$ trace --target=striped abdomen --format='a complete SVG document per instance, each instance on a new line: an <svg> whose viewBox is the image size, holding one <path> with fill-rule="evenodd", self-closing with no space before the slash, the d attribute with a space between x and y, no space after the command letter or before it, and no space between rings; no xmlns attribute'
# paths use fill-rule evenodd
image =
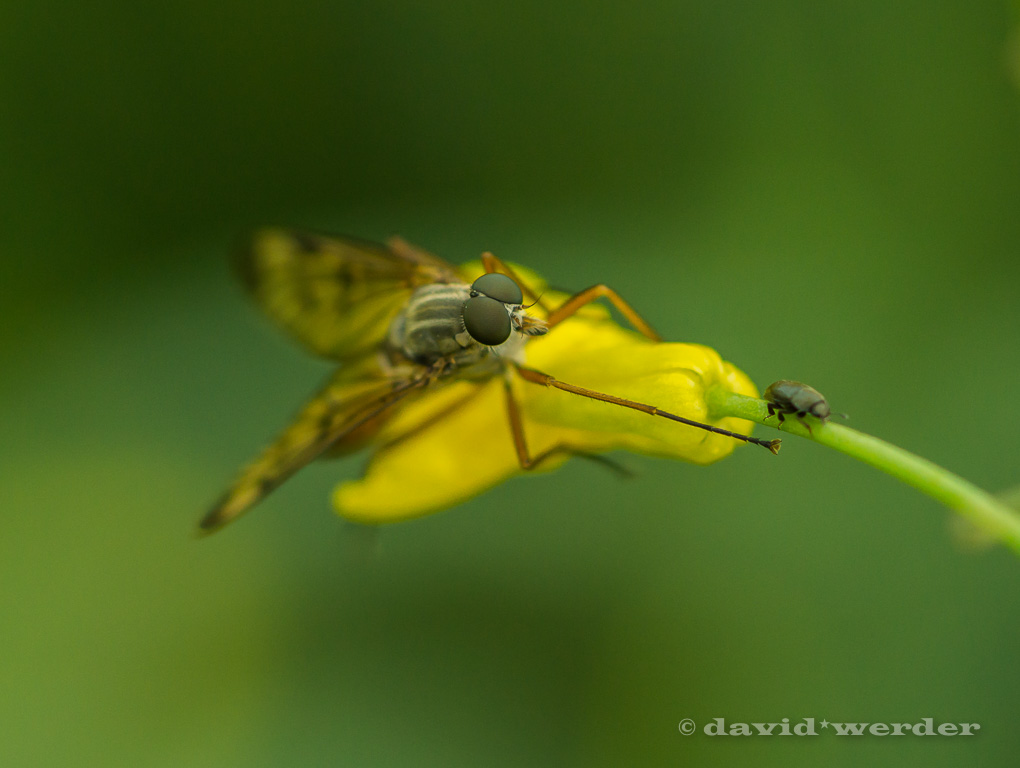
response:
<svg viewBox="0 0 1020 768"><path fill-rule="evenodd" d="M482 358L486 353L486 348L479 345L465 330L463 319L464 306L470 295L470 287L465 284L431 284L417 288L391 326L389 336L390 346L412 360L424 364L429 364L443 357L454 357L457 364L461 366L470 364Z"/></svg>

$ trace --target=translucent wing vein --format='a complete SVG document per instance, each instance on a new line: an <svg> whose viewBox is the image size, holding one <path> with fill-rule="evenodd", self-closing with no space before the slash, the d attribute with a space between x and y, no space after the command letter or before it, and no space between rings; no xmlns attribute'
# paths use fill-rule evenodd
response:
<svg viewBox="0 0 1020 768"><path fill-rule="evenodd" d="M280 229L265 229L257 232L237 254L235 265L245 286L265 312L299 342L316 354L340 361L354 359L379 347L386 335L390 321L399 311L415 286L433 282L450 282L458 279L455 270L443 261L400 240L394 240L385 245L344 237L331 237Z"/></svg>

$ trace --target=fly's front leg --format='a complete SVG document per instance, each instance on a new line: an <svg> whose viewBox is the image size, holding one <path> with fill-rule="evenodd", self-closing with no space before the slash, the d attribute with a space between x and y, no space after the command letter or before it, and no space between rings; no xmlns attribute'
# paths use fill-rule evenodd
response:
<svg viewBox="0 0 1020 768"><path fill-rule="evenodd" d="M506 398L507 411L518 461L522 469L529 470L533 468L552 454L566 450L563 446L557 445L543 452L536 457L532 458L529 453L523 426L523 421L519 406L512 390L512 382L509 375L504 375L503 379Z"/></svg>
<svg viewBox="0 0 1020 768"><path fill-rule="evenodd" d="M756 444L768 449L774 454L778 454L781 439L763 440L689 419L663 410L653 405L638 402L561 381L546 373L517 364L514 369L527 382L556 389L576 395L645 413L649 415L659 417L714 433L726 436L745 442Z"/></svg>
<svg viewBox="0 0 1020 768"><path fill-rule="evenodd" d="M510 375L505 375L504 384L508 415L518 460L522 469L530 470L536 467L547 458L560 453L587 459L594 461L608 468L621 477L628 478L634 476L631 471L617 462L600 455L578 451L565 444L557 444L534 457L530 457L523 426L523 419L516 399L513 393Z"/></svg>

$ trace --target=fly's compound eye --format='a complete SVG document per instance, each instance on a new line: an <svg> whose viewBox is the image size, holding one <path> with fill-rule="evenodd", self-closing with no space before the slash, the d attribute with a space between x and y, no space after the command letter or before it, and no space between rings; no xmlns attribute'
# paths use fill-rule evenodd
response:
<svg viewBox="0 0 1020 768"><path fill-rule="evenodd" d="M487 346L498 346L508 339L511 333L511 320L504 303L486 295L469 297L464 307L463 318L465 327L471 337L481 344ZM510 281L514 288L520 293L520 289Z"/></svg>
<svg viewBox="0 0 1020 768"><path fill-rule="evenodd" d="M520 287L508 276L498 273L488 273L475 280L471 287L472 292L483 295L502 303L517 306L523 304L523 295Z"/></svg>

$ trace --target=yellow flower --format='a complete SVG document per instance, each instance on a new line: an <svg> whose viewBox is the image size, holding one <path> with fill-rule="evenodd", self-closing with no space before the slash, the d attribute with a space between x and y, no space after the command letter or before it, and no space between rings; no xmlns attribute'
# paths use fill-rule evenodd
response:
<svg viewBox="0 0 1020 768"><path fill-rule="evenodd" d="M484 382L457 381L428 392L400 410L375 439L375 452L362 479L341 484L334 494L334 504L340 516L363 523L394 522L438 511L470 498L521 472L507 415L503 381L497 377ZM614 323L605 307L590 305L543 336L527 342L526 365L568 383L655 406L675 414L743 434L750 434L751 422L732 418L710 421L705 393L714 386L752 397L759 396L751 380L708 347L694 344L655 343ZM596 454L619 449L706 465L728 455L740 441L630 409L523 381L514 374L513 389L521 408L530 456L562 443L577 452ZM548 471L563 463L567 454L553 456L531 471ZM469 283L482 271L476 263L461 270ZM534 274L521 269L529 285L545 286ZM554 306L564 297L545 291L542 299Z"/></svg>

